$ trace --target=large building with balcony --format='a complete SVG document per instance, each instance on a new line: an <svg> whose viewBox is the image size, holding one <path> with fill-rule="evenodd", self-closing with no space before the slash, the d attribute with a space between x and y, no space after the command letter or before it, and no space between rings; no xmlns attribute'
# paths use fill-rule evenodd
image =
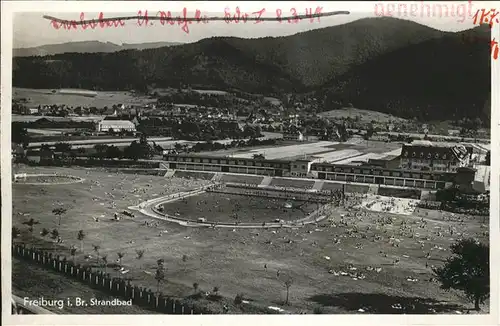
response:
<svg viewBox="0 0 500 326"><path fill-rule="evenodd" d="M290 175L291 166L292 162L284 160L273 160L246 158L208 156L186 155L165 154L164 158L168 163L168 168L171 169L185 170L204 171L218 172L237 173L261 175L274 176L283 176Z"/></svg>
<svg viewBox="0 0 500 326"><path fill-rule="evenodd" d="M460 168L469 166L472 155L472 147L466 147L462 145L453 144L448 146L444 145L437 146L429 142L425 144L420 143L416 144L404 144L402 150L400 160L400 169L404 170L419 171L428 171L441 173L446 172L455 173Z"/></svg>
<svg viewBox="0 0 500 326"><path fill-rule="evenodd" d="M466 182L468 185L474 178L475 170L466 168L458 169L454 172L414 170L397 169L377 166L357 166L341 164L321 163L308 159L290 160L274 160L246 158L188 155L165 154L164 158L168 169L181 170L262 175L274 177L295 177L328 180L342 182L351 182L433 190L447 188L454 184Z"/></svg>
<svg viewBox="0 0 500 326"><path fill-rule="evenodd" d="M349 182L366 183L393 186L427 189L442 189L451 186L455 180L455 173L439 173L428 171L409 171L398 169L391 169L373 166L358 166L323 163L314 163L311 168L313 175L320 179L344 182Z"/></svg>

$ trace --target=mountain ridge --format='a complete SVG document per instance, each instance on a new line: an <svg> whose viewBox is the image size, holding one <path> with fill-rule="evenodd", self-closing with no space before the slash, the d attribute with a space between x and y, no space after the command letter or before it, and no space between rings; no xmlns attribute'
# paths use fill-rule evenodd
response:
<svg viewBox="0 0 500 326"><path fill-rule="evenodd" d="M407 117L418 108L423 112L422 117L430 119L453 113L457 115L468 114L465 109L456 110L457 103L467 103L472 107L482 107L484 94L491 88L489 66L490 57L487 44L467 42L467 38L479 36L488 37L489 30L478 28L456 33L440 31L414 22L394 18L385 17L361 19L347 24L317 29L288 36L247 39L232 37L214 37L178 46L136 50L128 50L112 53L68 53L44 57L14 58L13 81L15 86L32 88L65 87L111 90L146 90L150 87L178 87L182 85L224 90L235 89L268 95L316 92L321 100L322 109L329 110L350 103L359 103L358 107ZM432 71L410 67L438 60L433 66L443 75L449 74L455 76L454 85L461 91L456 96L457 100L442 99L434 94L428 106L424 108L423 101L426 90L447 87L434 81ZM461 77L452 71L461 65L456 62L451 66L445 63L458 52L465 72L477 74L477 78ZM407 77L398 73L399 69L412 71ZM34 78L30 71L41 71L41 78ZM441 107L443 114L436 114L435 107ZM375 108L370 108L370 103L376 103ZM395 85L400 93L394 94ZM471 109L473 114L483 114ZM415 58L414 52L421 54ZM392 81L384 77L392 76ZM378 89L374 93L368 89ZM479 85L485 89L476 89ZM399 103L405 107L398 108ZM416 81L408 82L408 78Z"/></svg>
<svg viewBox="0 0 500 326"><path fill-rule="evenodd" d="M68 42L56 44L49 44L32 47L16 48L13 49L13 57L20 57L39 56L54 55L66 53L109 53L132 49L140 50L160 47L181 45L184 43L174 42L157 42L135 43L124 43L120 45L112 42L92 41L76 41L74 42Z"/></svg>

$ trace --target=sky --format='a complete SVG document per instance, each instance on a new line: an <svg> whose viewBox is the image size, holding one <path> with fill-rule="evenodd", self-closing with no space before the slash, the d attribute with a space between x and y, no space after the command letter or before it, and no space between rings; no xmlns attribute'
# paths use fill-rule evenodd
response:
<svg viewBox="0 0 500 326"><path fill-rule="evenodd" d="M410 20L444 31L457 31L474 28L473 15L478 9L492 7L483 2L451 1L434 2L422 1L379 2L332 2L310 1L284 2L195 2L180 2L110 1L106 2L94 1L79 2L71 1L54 1L41 3L37 2L17 7L13 17L13 47L18 48L79 41L89 41L93 40L116 43L177 42L187 43L214 36L230 36L250 38L283 36L305 31L347 23L361 18L387 16ZM88 19L96 19L101 11L105 18L120 16L135 16L138 12L148 10L149 16L155 16L160 11L171 11L173 16L178 16L185 6L189 16L194 17L196 8L200 10L203 16L223 16L226 9L234 15L238 6L242 13L249 13L251 17L256 17L250 13L266 8L262 17L276 17L276 10L280 9L283 16L290 15L293 6L299 14L305 14L306 8L311 8L313 12L319 7L325 12L346 10L352 12L348 15L341 15L321 18L312 22L304 20L296 24L281 23L269 21L256 24L252 22L242 23L228 23L221 21L211 21L206 24L193 24L189 26L189 33L184 32L180 25L163 25L158 21L154 21L153 25L139 26L135 20L126 21L124 27L99 29L82 28L67 30L63 28L56 29L43 15L47 15L63 19L80 21L81 12Z"/></svg>

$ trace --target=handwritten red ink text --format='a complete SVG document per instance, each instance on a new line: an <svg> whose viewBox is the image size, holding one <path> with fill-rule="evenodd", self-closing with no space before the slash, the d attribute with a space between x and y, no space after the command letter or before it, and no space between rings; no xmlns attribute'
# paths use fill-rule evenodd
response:
<svg viewBox="0 0 500 326"><path fill-rule="evenodd" d="M497 40L493 39L490 42L490 51L492 56L494 60L498 59L499 51L499 45Z"/></svg>
<svg viewBox="0 0 500 326"><path fill-rule="evenodd" d="M264 12L265 12L265 8L264 8L259 11L253 12L252 14L256 16L256 19L255 24L263 22L263 20L261 20L261 17Z"/></svg>
<svg viewBox="0 0 500 326"><path fill-rule="evenodd" d="M310 22L313 23L315 18L312 13L312 8L306 8L306 17L307 15L310 19ZM320 16L319 16L321 13L323 8L321 7L317 7L314 13L314 15L319 15L317 16L318 22L320 22Z"/></svg>
<svg viewBox="0 0 500 326"><path fill-rule="evenodd" d="M317 7L313 15L312 10L312 8L305 8L305 16L310 19L310 23L314 22L314 18L318 17L318 22L320 22L320 16L323 8L321 7ZM291 8L290 11L291 17L287 18L287 22L291 24L295 24L299 22L304 18L300 17L304 15L299 15L296 9L297 8ZM283 13L281 9L277 9L276 12L276 18L279 23L283 21L282 17Z"/></svg>
<svg viewBox="0 0 500 326"><path fill-rule="evenodd" d="M499 45L495 38L491 39L486 37L476 36L478 35L467 34L463 33L465 34L462 34L462 40L465 42L469 43L473 43L484 42L484 44L488 44L490 48L490 53L492 56L492 58L496 60L498 58L499 50Z"/></svg>
<svg viewBox="0 0 500 326"><path fill-rule="evenodd" d="M68 30L74 29L77 30L79 25L84 31L88 28L94 29L98 28L115 28L125 26L125 22L120 19L108 19L104 18L104 13L100 12L97 20L94 19L88 20L85 19L85 13L81 12L80 15L80 21L78 22L74 20L67 21L63 21L51 20L51 24L53 28L58 29L62 28Z"/></svg>
<svg viewBox="0 0 500 326"><path fill-rule="evenodd" d="M85 13L81 12L79 21L73 20L64 20L46 16L43 17L51 20L52 27L56 29L77 30L80 26L83 30L87 29L106 28L115 28L125 26L125 21L130 20L136 20L137 26L146 27L154 25L154 21L159 21L161 25L178 25L185 33L189 34L190 30L189 26L194 22L199 23L207 23L211 20L220 21L224 20L227 24L234 23L246 23L250 20L257 24L266 21L276 21L280 23L285 21L292 25L308 18L312 24L317 17L319 23L322 15L323 7L316 7L314 14L312 8L305 8L305 14L298 12L296 8L291 8L285 17L281 8L275 11L276 17L262 17L266 11L266 8L250 13L245 13L238 6L233 13L230 8L226 7L224 13L224 17L215 17L209 18L196 8L194 18L188 17L188 10L184 7L180 15L174 17L171 11L158 11L154 17L149 15L148 10L139 10L136 16L113 18L105 18L102 12L99 14L97 19L85 19Z"/></svg>
<svg viewBox="0 0 500 326"><path fill-rule="evenodd" d="M246 23L248 19L249 15L250 14L245 13L241 13L240 7L236 7L235 12L235 14L232 14L230 8L226 7L224 11L224 19L227 24L234 22L234 23L238 23L241 21L244 23Z"/></svg>
<svg viewBox="0 0 500 326"><path fill-rule="evenodd" d="M314 22L314 18L318 17L318 22L320 22L320 18L322 11L323 7L316 7L314 14L312 8L305 8L305 15L298 12L296 8L290 8L288 16L283 14L283 9L275 9L275 18L265 18L264 20L262 16L266 11L265 7L261 10L251 13L251 14L242 12L239 6L235 8L234 14L229 7L226 7L224 11L224 20L227 24L234 23L246 23L251 16L251 20L255 20L255 24L263 22L265 20L274 20L280 23L286 18L282 16L287 16L286 21L290 24L295 24L299 22L304 18L309 18L311 23Z"/></svg>
<svg viewBox="0 0 500 326"><path fill-rule="evenodd" d="M473 17L473 23L476 25L481 25L486 23L490 24L489 25L491 29L495 23L499 23L499 17L497 17L500 12L496 11L496 9L492 9L487 11L485 9L481 9L476 11L475 15Z"/></svg>
<svg viewBox="0 0 500 326"><path fill-rule="evenodd" d="M185 7L182 12L183 16L172 17L172 13L169 11L158 11L155 17L159 17L160 23L162 25L167 25L165 24L173 25L177 24L182 25L182 29L185 33L189 34L189 29L188 24L192 24L192 20L188 20L187 14L187 10ZM194 18L197 23L203 22L204 23L208 23L207 17L206 15L202 17L200 10L196 9Z"/></svg>

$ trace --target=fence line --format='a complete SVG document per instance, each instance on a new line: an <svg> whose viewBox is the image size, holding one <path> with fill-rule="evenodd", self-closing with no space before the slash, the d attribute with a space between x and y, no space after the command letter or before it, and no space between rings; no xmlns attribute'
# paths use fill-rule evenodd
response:
<svg viewBox="0 0 500 326"><path fill-rule="evenodd" d="M164 314L210 314L211 312L203 308L183 304L180 300L166 296L161 293L157 294L150 289L143 288L117 277L112 277L109 273L105 273L101 271L94 271L89 267L80 265L67 260L66 257L56 256L46 251L28 248L24 245L14 244L12 247L12 254L17 257L31 261L60 273L74 278L89 285L94 288L104 291L110 295L128 300L132 299L132 303L144 307L149 308Z"/></svg>

